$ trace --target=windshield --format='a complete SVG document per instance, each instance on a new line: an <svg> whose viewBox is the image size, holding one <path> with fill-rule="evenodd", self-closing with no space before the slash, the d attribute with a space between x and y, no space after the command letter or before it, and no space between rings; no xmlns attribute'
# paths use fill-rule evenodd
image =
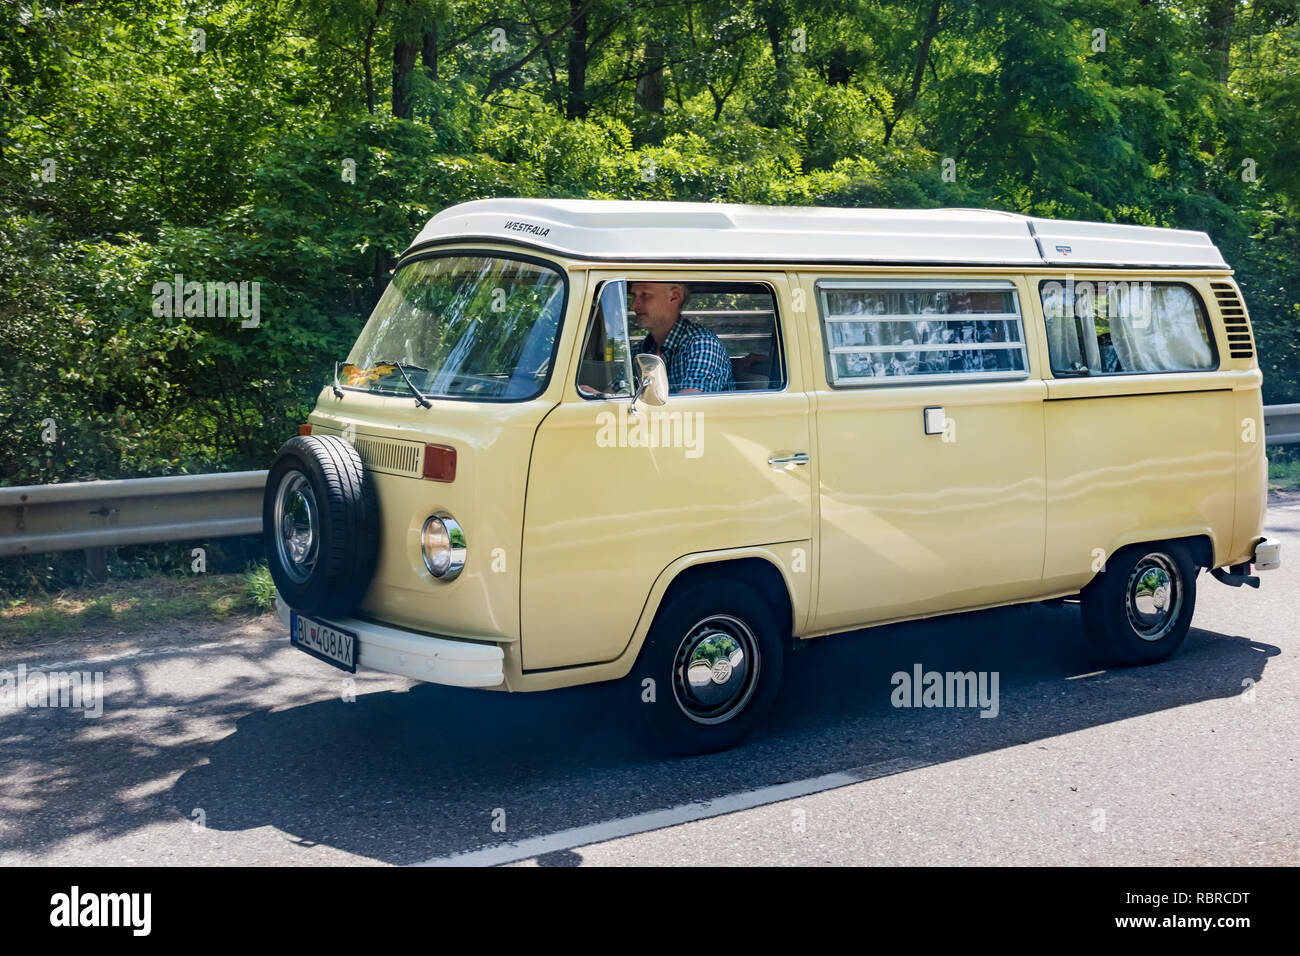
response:
<svg viewBox="0 0 1300 956"><path fill-rule="evenodd" d="M418 259L398 269L361 333L339 374L342 385L377 392L411 393L401 373L408 375L414 387L428 396L490 400L525 400L539 395L549 378L552 353L564 306L565 283L559 271L541 264L489 255L459 255Z"/></svg>

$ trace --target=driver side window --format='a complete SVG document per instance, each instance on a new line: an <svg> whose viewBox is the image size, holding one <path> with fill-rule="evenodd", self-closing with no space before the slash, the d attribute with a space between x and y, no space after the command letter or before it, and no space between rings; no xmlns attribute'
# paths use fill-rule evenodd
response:
<svg viewBox="0 0 1300 956"><path fill-rule="evenodd" d="M692 392L725 392L749 390L782 390L788 380L778 328L775 295L768 283L666 278L651 280L609 280L598 287L595 305L585 334L576 383L580 394L587 399L630 397L636 386L631 358L640 352L652 352L664 358L671 393L689 398ZM656 323L666 342L656 343L651 329ZM654 298L655 287L677 291ZM638 300L630 293L638 291L647 298ZM667 301L668 323L661 318Z"/></svg>
<svg viewBox="0 0 1300 956"><path fill-rule="evenodd" d="M580 394L587 399L630 397L633 393L631 366L631 350L627 329L628 297L626 283L622 280L604 282L598 289L592 315L589 321L581 355L576 383Z"/></svg>

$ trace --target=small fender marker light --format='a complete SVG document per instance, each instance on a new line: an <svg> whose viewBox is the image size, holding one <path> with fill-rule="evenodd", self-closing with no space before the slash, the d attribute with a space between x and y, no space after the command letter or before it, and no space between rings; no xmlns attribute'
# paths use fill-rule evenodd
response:
<svg viewBox="0 0 1300 956"><path fill-rule="evenodd" d="M301 436L308 436L312 434L312 425L308 423L304 423L299 426L298 433Z"/></svg>
<svg viewBox="0 0 1300 956"><path fill-rule="evenodd" d="M444 445L426 443L423 461L423 479L447 482L453 482L456 474L457 454L455 447Z"/></svg>

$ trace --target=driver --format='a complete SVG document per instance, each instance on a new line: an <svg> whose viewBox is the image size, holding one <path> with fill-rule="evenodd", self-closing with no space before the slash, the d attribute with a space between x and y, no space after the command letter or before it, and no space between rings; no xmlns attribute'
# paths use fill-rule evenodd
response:
<svg viewBox="0 0 1300 956"><path fill-rule="evenodd" d="M685 394L729 391L735 388L730 359L723 344L713 332L679 315L690 293L687 285L680 282L635 281L627 285L632 297L632 308L639 322L648 332L638 350L638 354L656 354L664 359L671 393Z"/></svg>

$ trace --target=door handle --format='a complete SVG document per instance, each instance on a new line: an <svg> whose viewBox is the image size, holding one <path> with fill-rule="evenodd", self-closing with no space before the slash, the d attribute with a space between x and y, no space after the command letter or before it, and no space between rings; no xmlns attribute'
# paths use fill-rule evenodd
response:
<svg viewBox="0 0 1300 956"><path fill-rule="evenodd" d="M806 453L797 453L789 456L779 457L772 457L768 459L768 465L775 467L779 467L787 465L807 465L810 460L810 456Z"/></svg>

